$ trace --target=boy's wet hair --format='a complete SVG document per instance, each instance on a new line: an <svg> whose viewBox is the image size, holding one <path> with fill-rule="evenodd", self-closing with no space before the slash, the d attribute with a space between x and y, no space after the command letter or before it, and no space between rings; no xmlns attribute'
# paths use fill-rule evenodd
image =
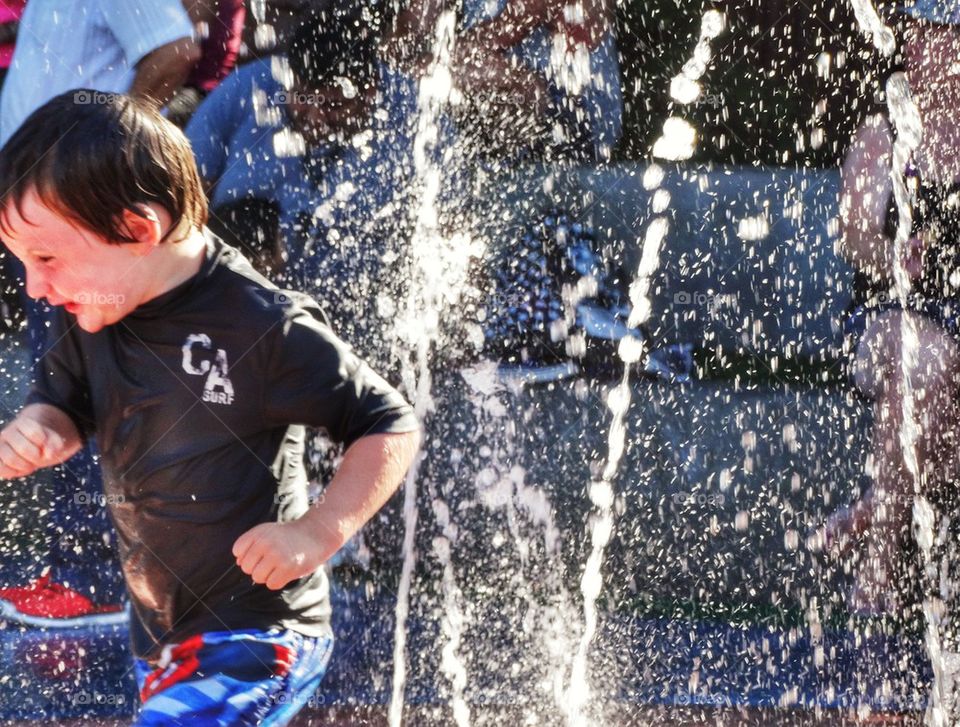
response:
<svg viewBox="0 0 960 727"><path fill-rule="evenodd" d="M123 213L128 210L139 215L139 205L156 202L170 214L173 223L165 238L177 240L193 227L201 228L207 221L207 202L190 145L182 132L149 104L123 94L111 94L79 88L57 96L33 112L0 151L0 231L5 229L7 211L11 202L20 213L24 196L34 187L45 205L112 243L137 243L123 224Z"/></svg>
<svg viewBox="0 0 960 727"><path fill-rule="evenodd" d="M359 90L375 87L377 78L377 54L382 28L381 17L370 8L350 9L331 7L320 10L313 10L305 14L291 40L286 53L290 69L297 83L306 88L314 88L334 84L339 77L349 79Z"/></svg>

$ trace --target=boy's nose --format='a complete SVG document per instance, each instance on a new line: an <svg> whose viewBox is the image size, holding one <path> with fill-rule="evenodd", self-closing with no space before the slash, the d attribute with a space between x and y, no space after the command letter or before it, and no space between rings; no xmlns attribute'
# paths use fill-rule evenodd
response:
<svg viewBox="0 0 960 727"><path fill-rule="evenodd" d="M27 295L32 299L39 300L46 297L49 292L49 285L43 276L28 269L25 274L26 278L25 285Z"/></svg>

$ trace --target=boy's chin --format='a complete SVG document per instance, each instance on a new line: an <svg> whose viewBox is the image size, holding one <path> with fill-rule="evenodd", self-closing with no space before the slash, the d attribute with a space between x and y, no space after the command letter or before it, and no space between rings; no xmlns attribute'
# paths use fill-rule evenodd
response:
<svg viewBox="0 0 960 727"><path fill-rule="evenodd" d="M88 333L95 333L102 329L107 323L102 315L97 311L90 311L81 309L72 314L76 317L77 324L81 329Z"/></svg>
<svg viewBox="0 0 960 727"><path fill-rule="evenodd" d="M97 332L103 328L103 324L100 322L91 322L85 321L78 317L77 321L80 328L84 331L92 334Z"/></svg>

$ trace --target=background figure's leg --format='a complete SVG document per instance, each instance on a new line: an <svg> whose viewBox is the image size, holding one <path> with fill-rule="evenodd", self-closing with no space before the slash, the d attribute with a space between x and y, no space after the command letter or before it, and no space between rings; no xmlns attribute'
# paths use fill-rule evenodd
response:
<svg viewBox="0 0 960 727"><path fill-rule="evenodd" d="M902 378L896 377L888 380L889 384L875 401L872 437L872 448L874 467L870 500L872 508L870 522L863 531L863 546L856 563L856 581L849 603L851 610L870 613L895 612L899 606L897 593L892 581L903 565L901 554L906 543L912 514L913 485L906 467L899 439L902 416L901 404Z"/></svg>

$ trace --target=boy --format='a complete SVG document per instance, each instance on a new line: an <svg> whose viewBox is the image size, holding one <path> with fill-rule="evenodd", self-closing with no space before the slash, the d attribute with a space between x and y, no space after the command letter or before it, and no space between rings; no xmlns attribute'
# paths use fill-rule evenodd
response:
<svg viewBox="0 0 960 727"><path fill-rule="evenodd" d="M329 601L323 563L382 506L401 481L417 450L419 426L404 399L362 362L322 323L322 313L308 296L277 290L234 250L204 230L206 203L189 146L183 134L149 107L129 97L99 95L97 103L77 104L71 91L38 108L0 153L0 233L11 252L25 264L27 293L58 308L26 407L0 433L0 477L11 479L66 460L93 434L101 447L105 500L117 530L124 574L132 605L131 636L143 704L136 725L285 724L317 688L330 654ZM309 506L302 460L304 425L322 428L348 447L341 466L318 505Z"/></svg>

